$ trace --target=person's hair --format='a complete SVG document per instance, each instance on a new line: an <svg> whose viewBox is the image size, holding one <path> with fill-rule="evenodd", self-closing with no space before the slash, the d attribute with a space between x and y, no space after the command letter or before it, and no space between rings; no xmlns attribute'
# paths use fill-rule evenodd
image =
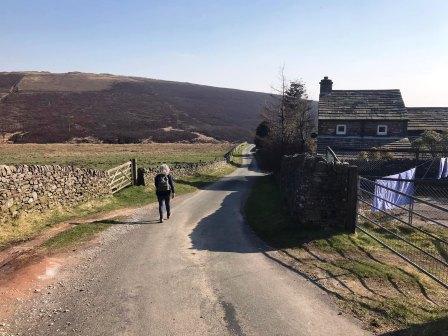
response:
<svg viewBox="0 0 448 336"><path fill-rule="evenodd" d="M170 173L170 169L168 165L166 164L162 164L159 169L161 171L159 172L167 175Z"/></svg>

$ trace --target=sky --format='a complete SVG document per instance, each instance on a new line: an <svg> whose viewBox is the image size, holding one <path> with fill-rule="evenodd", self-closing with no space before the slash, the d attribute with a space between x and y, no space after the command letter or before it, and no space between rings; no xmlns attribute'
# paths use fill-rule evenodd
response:
<svg viewBox="0 0 448 336"><path fill-rule="evenodd" d="M302 80L306 85L310 98L318 100L320 78L327 75L334 81L333 89L401 89L406 106L448 106L448 0L344 0L322 1L256 0L167 0L161 1L137 0L0 0L0 71L14 71L37 70L56 72L78 71L138 76L257 91L271 92L278 84L281 67L289 80Z"/></svg>

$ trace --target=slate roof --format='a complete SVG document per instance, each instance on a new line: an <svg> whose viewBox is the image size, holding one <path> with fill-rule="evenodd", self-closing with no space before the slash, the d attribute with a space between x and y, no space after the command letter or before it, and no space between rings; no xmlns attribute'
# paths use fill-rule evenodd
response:
<svg viewBox="0 0 448 336"><path fill-rule="evenodd" d="M448 107L409 107L407 108L409 120L408 125L408 131L419 131L432 130L439 131L448 130Z"/></svg>
<svg viewBox="0 0 448 336"><path fill-rule="evenodd" d="M395 89L391 90L332 90L331 93L321 95L319 101L319 120L407 120L406 108L403 101L400 90Z"/></svg>

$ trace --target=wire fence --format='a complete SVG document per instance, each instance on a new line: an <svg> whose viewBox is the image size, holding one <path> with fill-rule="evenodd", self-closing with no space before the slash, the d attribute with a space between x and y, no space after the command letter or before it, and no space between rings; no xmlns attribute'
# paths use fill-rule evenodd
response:
<svg viewBox="0 0 448 336"><path fill-rule="evenodd" d="M357 229L363 232L396 254L443 286L448 289L448 181L440 181L429 179L404 180L385 178L370 178L360 177L358 191L358 218Z"/></svg>
<svg viewBox="0 0 448 336"><path fill-rule="evenodd" d="M417 151L410 149L393 150L389 149L372 149L364 151L351 151L335 150L333 153L342 161L358 167L358 174L365 177L384 176L393 175L413 168L417 168L415 178L420 179L435 179L438 173L440 157L448 157L448 153L441 151Z"/></svg>

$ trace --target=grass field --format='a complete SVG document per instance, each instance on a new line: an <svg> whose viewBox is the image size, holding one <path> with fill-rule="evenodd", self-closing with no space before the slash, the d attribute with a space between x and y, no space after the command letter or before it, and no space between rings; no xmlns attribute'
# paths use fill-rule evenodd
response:
<svg viewBox="0 0 448 336"><path fill-rule="evenodd" d="M360 232L351 235L342 233L314 231L297 227L289 216L281 201L282 196L273 178L269 176L258 179L246 203L245 210L247 220L257 234L272 246L280 250L291 262L291 266L319 287L336 298L341 310L357 317L364 323L365 327L379 333L401 329L405 330L398 335L444 335L443 331L448 330L448 294L445 289L417 271L395 255L389 252L366 235ZM408 232L410 237L416 233ZM398 243L394 248L400 249Z"/></svg>
<svg viewBox="0 0 448 336"><path fill-rule="evenodd" d="M136 158L138 166L144 166L157 165L162 162L167 163L210 161L221 158L234 146L230 143L216 144L182 144L155 143L151 144L40 144L0 144L0 164L12 165L21 164L30 164L48 165L52 164L65 165L73 165L79 167L101 169L105 170L113 167L131 159Z"/></svg>

